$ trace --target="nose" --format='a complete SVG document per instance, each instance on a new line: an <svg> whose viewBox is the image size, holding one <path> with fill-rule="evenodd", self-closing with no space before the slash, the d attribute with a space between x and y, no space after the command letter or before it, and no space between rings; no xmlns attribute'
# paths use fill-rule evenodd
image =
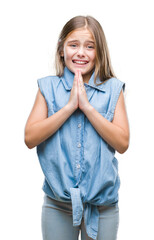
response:
<svg viewBox="0 0 154 240"><path fill-rule="evenodd" d="M82 46L80 46L77 53L77 56L80 57L80 58L85 56L84 49Z"/></svg>

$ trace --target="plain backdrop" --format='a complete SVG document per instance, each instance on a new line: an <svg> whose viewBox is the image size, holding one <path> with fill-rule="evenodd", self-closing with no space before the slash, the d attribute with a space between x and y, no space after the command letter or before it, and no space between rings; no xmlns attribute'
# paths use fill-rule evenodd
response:
<svg viewBox="0 0 154 240"><path fill-rule="evenodd" d="M36 153L36 148L29 150L24 143L24 128L29 114L32 108L38 88L36 79L46 76L55 74L53 66L55 49L59 34L64 24L71 18L77 15L90 15L96 18L101 24L104 30L110 52L113 67L117 78L126 83L125 99L131 132L130 145L126 153L116 155L119 161L119 172L121 180L121 185L119 193L120 221L118 236L118 240L137 240L154 239L153 223L154 207L154 196L153 192L154 178L154 159L153 155L154 117L153 111L154 95L153 91L154 85L153 63L154 49L154 37L153 26L154 18L152 1L132 0L127 1L121 0L92 1L86 0L73 1L69 0L62 1L42 0L7 0L0 3L0 114L0 220L0 239L5 240L12 239L21 240L41 240L41 211L43 200L42 186L44 178Z"/></svg>

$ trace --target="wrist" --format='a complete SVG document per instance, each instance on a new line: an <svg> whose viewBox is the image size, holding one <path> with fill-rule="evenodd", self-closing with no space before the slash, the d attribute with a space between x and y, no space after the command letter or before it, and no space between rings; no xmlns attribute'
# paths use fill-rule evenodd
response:
<svg viewBox="0 0 154 240"><path fill-rule="evenodd" d="M72 114L77 108L74 107L71 103L67 103L65 106L67 111L71 113Z"/></svg>
<svg viewBox="0 0 154 240"><path fill-rule="evenodd" d="M89 103L86 105L81 109L84 113L86 115L92 111L93 111L94 107L93 109L93 106Z"/></svg>

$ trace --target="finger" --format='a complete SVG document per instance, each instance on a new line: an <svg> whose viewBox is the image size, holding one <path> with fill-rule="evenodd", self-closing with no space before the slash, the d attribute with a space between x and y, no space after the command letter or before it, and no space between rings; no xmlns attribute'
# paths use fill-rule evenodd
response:
<svg viewBox="0 0 154 240"><path fill-rule="evenodd" d="M81 72L79 72L79 80L78 81L79 85L79 89L82 91L86 90L85 89L83 79Z"/></svg>
<svg viewBox="0 0 154 240"><path fill-rule="evenodd" d="M79 72L79 80L80 86L84 87L82 86L84 86L83 82L83 78L80 70Z"/></svg>
<svg viewBox="0 0 154 240"><path fill-rule="evenodd" d="M79 71L81 70L77 69L75 71L75 75L78 79L79 77Z"/></svg>
<svg viewBox="0 0 154 240"><path fill-rule="evenodd" d="M73 80L73 85L76 86L78 81L78 73L79 72L75 71L74 82Z"/></svg>

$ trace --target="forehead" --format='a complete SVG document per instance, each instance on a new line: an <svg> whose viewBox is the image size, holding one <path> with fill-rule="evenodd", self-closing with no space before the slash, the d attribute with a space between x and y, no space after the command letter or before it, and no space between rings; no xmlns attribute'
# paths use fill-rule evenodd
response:
<svg viewBox="0 0 154 240"><path fill-rule="evenodd" d="M81 28L77 29L73 31L68 35L66 39L67 41L74 40L83 40L90 41L94 41L93 35L92 35L91 31L86 28Z"/></svg>

